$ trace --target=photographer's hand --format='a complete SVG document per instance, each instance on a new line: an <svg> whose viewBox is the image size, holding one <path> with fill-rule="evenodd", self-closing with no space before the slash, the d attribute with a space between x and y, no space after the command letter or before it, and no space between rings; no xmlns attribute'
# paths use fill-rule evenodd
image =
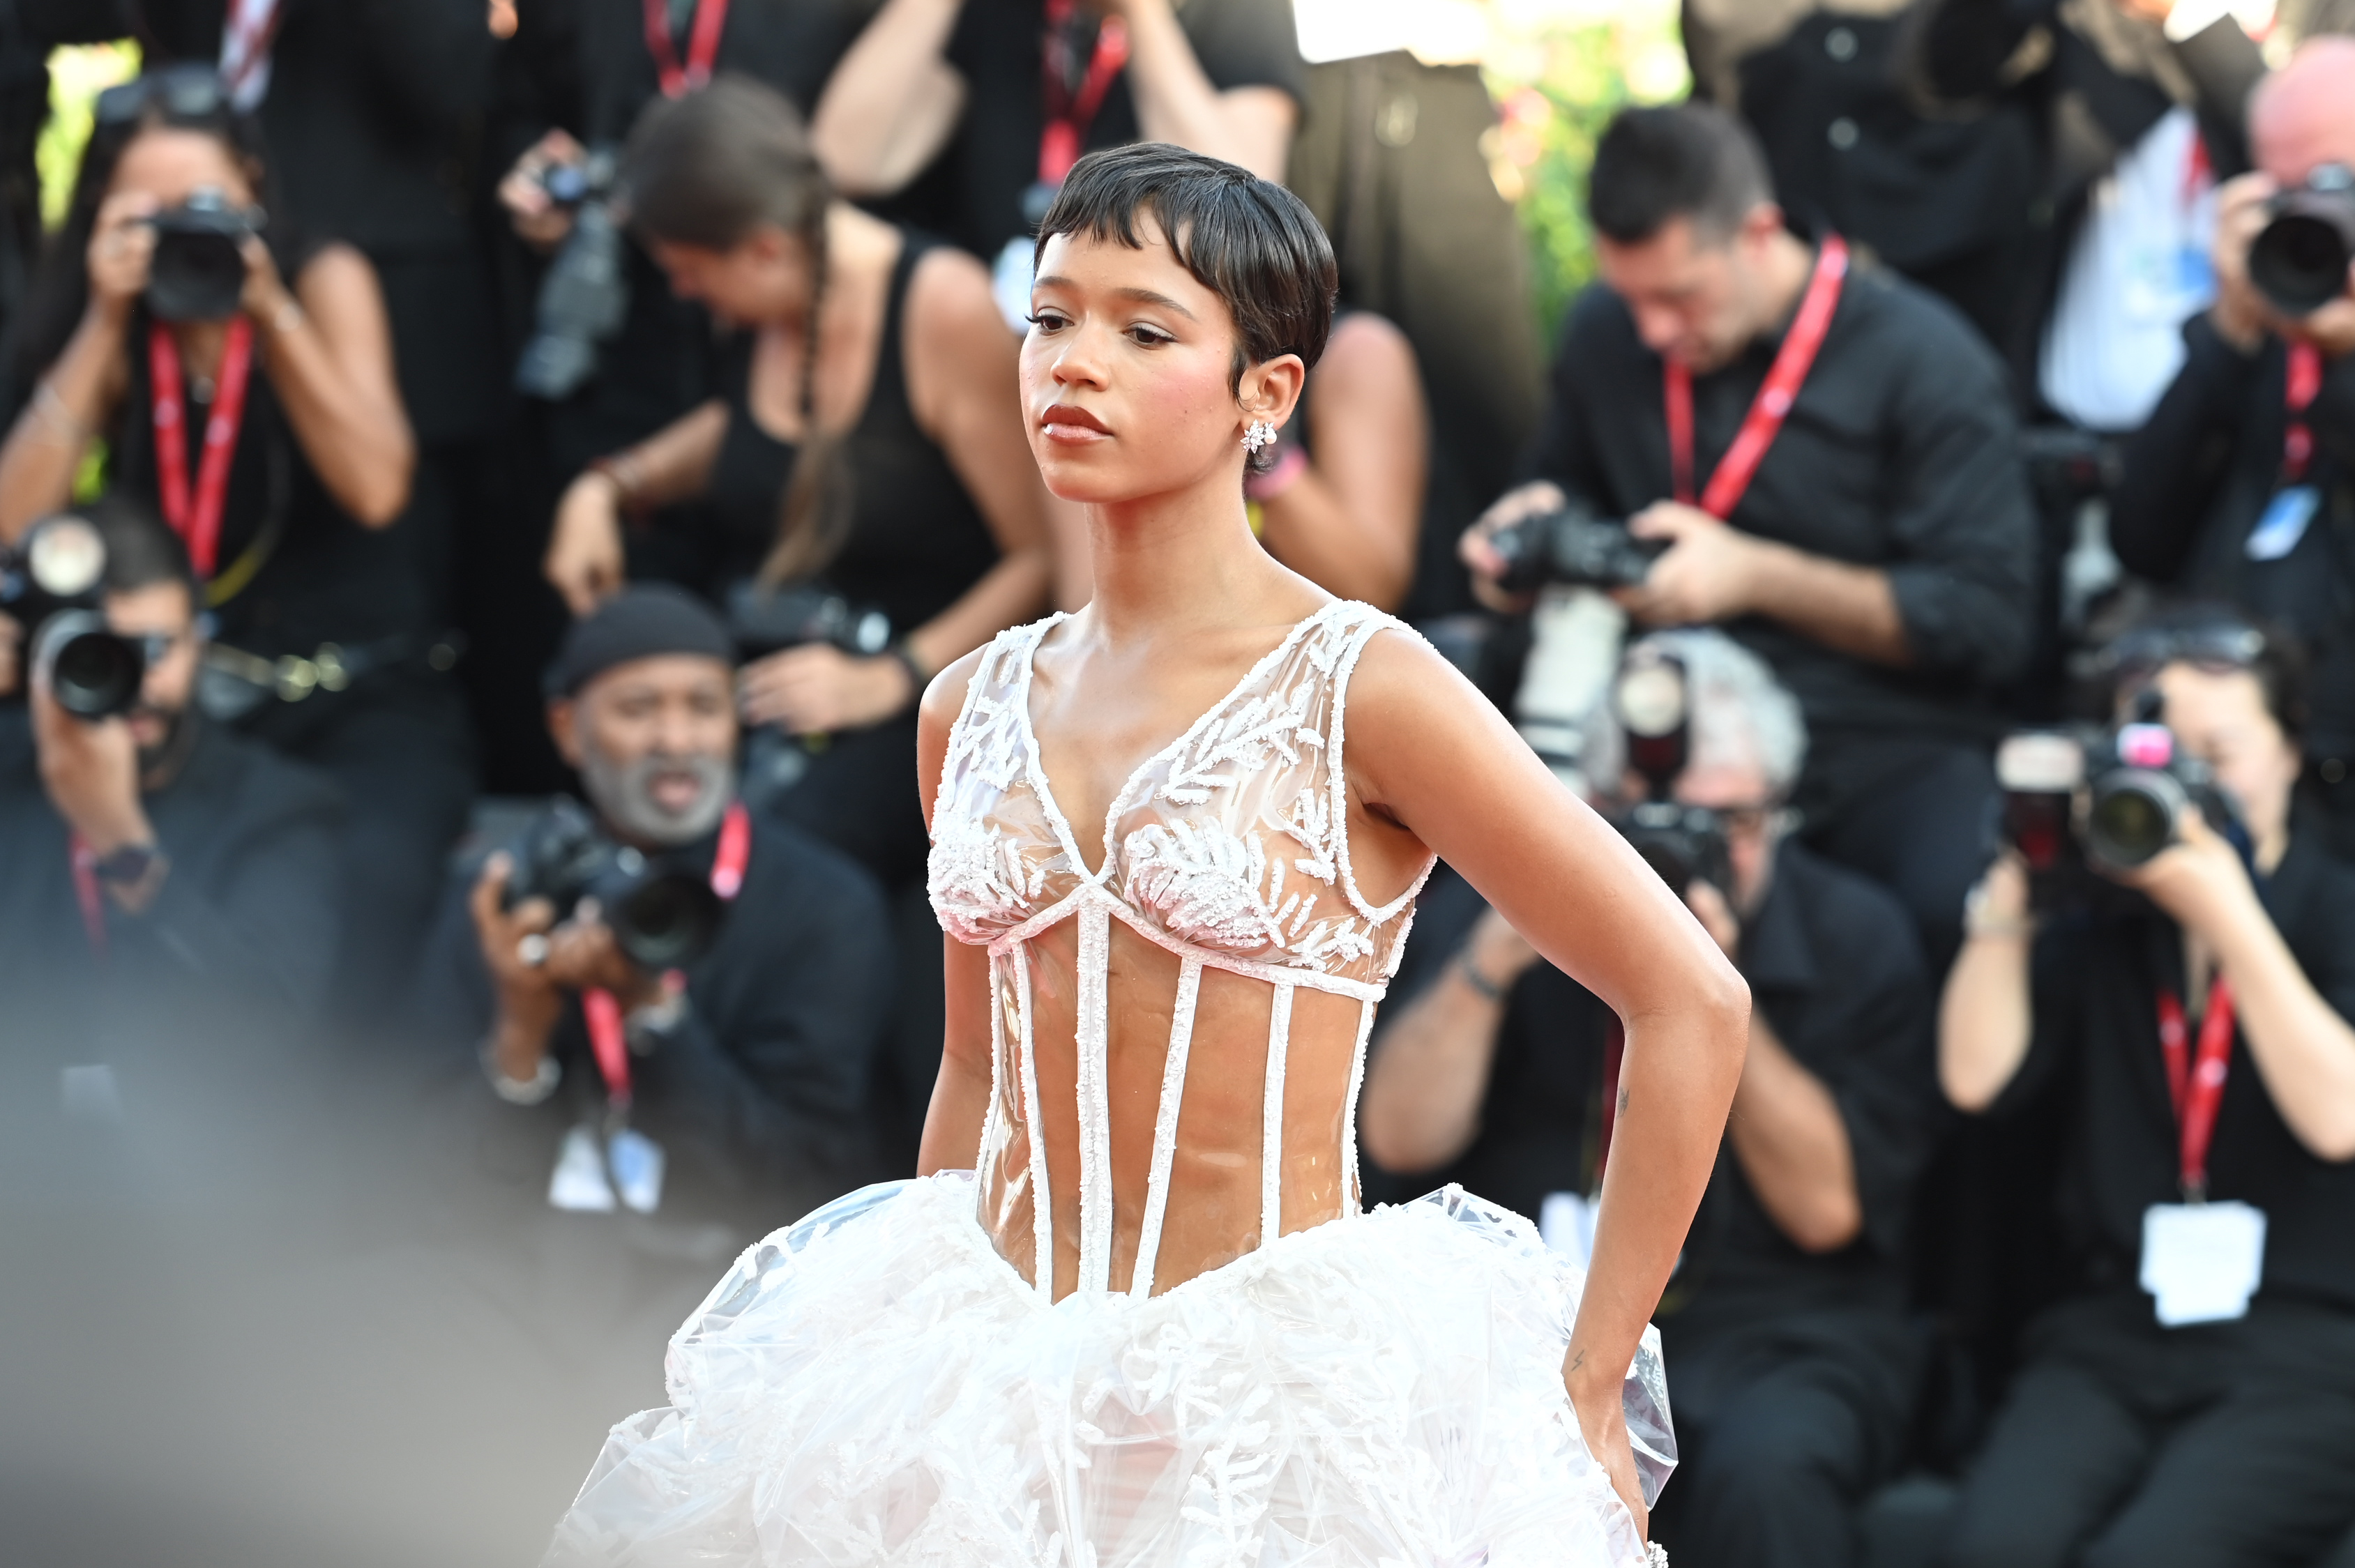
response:
<svg viewBox="0 0 2355 1568"><path fill-rule="evenodd" d="M1979 1113L1991 1106L2020 1070L2033 1035L2030 960L2034 932L2028 867L2016 851L2005 850L1966 897L1965 941L1945 984L1939 1012L1938 1057L1941 1087L1949 1102L1965 1112Z"/></svg>
<svg viewBox="0 0 2355 1568"><path fill-rule="evenodd" d="M2229 926L2250 919L2267 920L2238 850L2195 810L2186 810L2179 826L2179 840L2138 868L2111 874L2115 881L2144 893L2173 919L2213 948L2222 947Z"/></svg>
<svg viewBox="0 0 2355 1568"><path fill-rule="evenodd" d="M0 611L0 699L13 695L16 689L21 669L21 647L24 638L23 629L16 620Z"/></svg>
<svg viewBox="0 0 2355 1568"><path fill-rule="evenodd" d="M239 249L248 272L240 301L240 310L265 329L284 330L301 319L301 305L282 277L267 243L258 235L248 235Z"/></svg>
<svg viewBox="0 0 2355 1568"><path fill-rule="evenodd" d="M1740 921L1724 894L1706 881L1696 879L1688 887L1685 902L1711 938L1729 959L1737 959L1742 932Z"/></svg>
<svg viewBox="0 0 2355 1568"><path fill-rule="evenodd" d="M2218 189L2215 229L2210 249L2217 291L2209 313L2211 324L2226 342L2244 355L2256 351L2273 323L2273 313L2248 277L2247 260L2251 244L2269 219L2268 205L2279 187L2275 179L2262 173L2252 173L2227 182Z"/></svg>
<svg viewBox="0 0 2355 1568"><path fill-rule="evenodd" d="M1539 480L1515 488L1492 503L1459 539L1458 556L1469 569L1476 597L1487 608L1504 613L1525 613L1535 600L1534 594L1508 592L1497 585L1508 568L1505 559L1493 545L1493 535L1530 517L1563 508L1568 498L1552 482Z"/></svg>
<svg viewBox="0 0 2355 1568"><path fill-rule="evenodd" d="M625 583L625 560L619 508L621 497L617 482L604 471L592 470L578 476L567 489L559 503L544 563L544 575L564 599L571 614L581 618L592 613L602 600L621 591Z"/></svg>
<svg viewBox="0 0 2355 1568"><path fill-rule="evenodd" d="M127 846L153 846L155 837L140 797L137 749L128 725L117 716L89 723L68 714L57 705L42 672L36 671L30 694L30 708L41 780L51 803L93 856L101 860ZM152 882L134 888L112 888L117 903L136 912L152 898L158 886Z"/></svg>
<svg viewBox="0 0 2355 1568"><path fill-rule="evenodd" d="M1637 538L1670 541L1670 547L1655 561L1642 584L1614 591L1613 598L1639 621L1655 627L1721 622L1750 610L1762 542L1695 507L1674 502L1657 502L1628 520L1629 534Z"/></svg>
<svg viewBox="0 0 2355 1568"><path fill-rule="evenodd" d="M625 1014L662 1001L669 992L666 976L645 972L622 952L595 900L584 898L571 917L549 933L549 944L543 970L551 982L573 991L602 989L613 994Z"/></svg>
<svg viewBox="0 0 2355 1568"><path fill-rule="evenodd" d="M857 657L826 644L808 644L773 654L746 666L739 674L739 713L747 725L776 725L792 734L814 734L864 727L905 711L921 694L907 666L889 656Z"/></svg>
<svg viewBox="0 0 2355 1568"><path fill-rule="evenodd" d="M551 130L522 154L499 185L497 194L517 236L540 251L552 250L569 236L573 224L572 212L550 198L542 182L547 172L553 167L581 164L587 155L579 143L563 130Z"/></svg>
<svg viewBox="0 0 2355 1568"><path fill-rule="evenodd" d="M85 258L89 283L89 311L118 327L126 323L147 284L157 237L150 220L161 206L152 194L129 190L107 197L99 207Z"/></svg>
<svg viewBox="0 0 2355 1568"><path fill-rule="evenodd" d="M546 899L525 899L510 909L504 907L506 885L513 869L512 858L503 851L490 855L469 896L469 910L476 931L480 952L496 989L497 1012L489 1050L499 1073L514 1085L533 1084L562 1007L563 991L547 970L545 959L553 944L547 936L555 911Z"/></svg>

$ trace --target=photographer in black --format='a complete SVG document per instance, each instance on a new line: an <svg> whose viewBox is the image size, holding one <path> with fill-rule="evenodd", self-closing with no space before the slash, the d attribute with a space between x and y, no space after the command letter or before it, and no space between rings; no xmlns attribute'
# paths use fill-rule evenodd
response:
<svg viewBox="0 0 2355 1568"><path fill-rule="evenodd" d="M2009 1118L2058 1096L2064 1170L2057 1207L2072 1255L2071 1293L2030 1326L2021 1370L1967 1483L1944 1561L1994 1568L2308 1564L2355 1520L2355 878L2291 819L2302 710L2296 659L2244 621L2188 614L2144 627L2116 643L2118 768L2090 763L2073 851L2027 832L1972 893L1967 941L1946 983L1940 1022L1940 1073L1947 1097L1963 1110ZM2031 879L2029 856L2056 869ZM2073 789L2058 769L2043 787Z"/></svg>
<svg viewBox="0 0 2355 1568"><path fill-rule="evenodd" d="M1907 921L1885 890L1784 840L1785 803L1807 747L1797 705L1758 660L1717 631L1655 633L1629 650L1610 704L1588 726L1585 747L1631 840L1663 872L1744 975L1755 999L1747 1055L1721 1158L1659 1312L1682 1465L1651 1524L1681 1568L1753 1563L1817 1568L1856 1561L1853 1505L1895 1468L1911 1417L1918 1354L1903 1317L1903 1253L1910 1192L1937 1111L1930 1036L1932 991ZM1618 1022L1596 998L1547 964L1460 880L1443 875L1426 895L1369 1061L1362 1100L1362 1144L1401 1197L1457 1181L1545 1223L1550 1241L1592 1228L1585 1194L1597 1190L1614 1116Z"/></svg>
<svg viewBox="0 0 2355 1568"><path fill-rule="evenodd" d="M1497 586L1522 580L1498 546L1500 533L1572 501L1601 518L1625 519L1636 550L1600 583L1641 624L1718 623L1766 660L1804 707L1814 745L1796 798L1809 846L1885 884L1912 915L1934 972L1958 941L1962 897L1982 864L1978 825L1993 787L1987 757L1994 728L1982 693L2016 673L2027 652L2035 555L2034 524L2001 372L1992 354L1951 310L1907 282L1854 264L1836 235L1812 247L1785 229L1753 137L1717 110L1689 105L1623 111L1599 141L1589 192L1602 281L1573 305L1556 359L1552 401L1530 463L1534 482L1505 496L1464 539L1463 551L1492 604L1518 609L1530 602ZM1561 555L1540 545L1519 558Z"/></svg>
<svg viewBox="0 0 2355 1568"><path fill-rule="evenodd" d="M2112 546L2128 569L2175 589L2230 602L2298 636L2314 658L2303 800L2316 810L2312 827L2339 854L2355 853L2355 309L2346 243L2329 238L2333 228L2355 235L2355 197L2332 184L2355 159L2355 39L2317 38L2259 88L2250 107L2250 144L2259 171L2222 187L2215 239L2216 303L2185 326L2186 361L2146 427L2127 443L2111 524ZM2316 205L2318 218L2280 210L2309 179L2322 188L2298 198ZM2311 266L2298 267L2300 233L2313 244Z"/></svg>
<svg viewBox="0 0 2355 1568"><path fill-rule="evenodd" d="M156 510L186 542L215 639L197 693L208 713L332 775L352 804L342 842L353 902L337 1001L365 1018L410 971L435 896L436 867L462 825L472 788L464 715L404 516L416 450L395 379L388 320L372 266L349 245L306 240L277 201L260 131L208 68L177 66L101 93L66 223L52 242L7 361L16 415L0 452L0 539L66 503L84 461L101 450L110 482Z"/></svg>
<svg viewBox="0 0 2355 1568"><path fill-rule="evenodd" d="M559 748L579 770L591 812L563 803L451 887L423 984L439 1033L481 1054L483 1070L500 1099L537 1109L524 1137L544 1158L530 1171L560 1207L681 1209L759 1230L848 1187L865 1175L867 1085L891 987L891 951L879 889L857 865L788 824L749 810L736 795L732 642L716 616L680 589L632 588L573 626L549 675L549 724Z"/></svg>
<svg viewBox="0 0 2355 1568"><path fill-rule="evenodd" d="M143 1042L157 1024L174 1040L192 1027L210 1033L278 1029L307 1021L326 996L342 910L335 844L342 805L325 779L206 719L191 701L204 650L196 582L180 540L135 503L113 498L42 521L38 531L78 529L102 552L102 576L86 597L103 626L131 648L135 683L97 704L91 688L60 694L59 671L74 662L55 649L56 607L34 620L30 595L10 593L0 615L0 995L7 999L10 1069L58 1070L57 1051ZM12 584L29 573L29 563L7 562ZM55 1077L29 1092L55 1098Z"/></svg>

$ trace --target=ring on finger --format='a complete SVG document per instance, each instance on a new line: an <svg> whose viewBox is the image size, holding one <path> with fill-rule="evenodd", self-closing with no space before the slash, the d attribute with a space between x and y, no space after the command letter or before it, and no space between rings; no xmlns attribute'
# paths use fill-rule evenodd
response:
<svg viewBox="0 0 2355 1568"><path fill-rule="evenodd" d="M543 934L530 933L520 938L517 947L517 959L527 967L537 969L544 965L549 954L550 945L549 938Z"/></svg>

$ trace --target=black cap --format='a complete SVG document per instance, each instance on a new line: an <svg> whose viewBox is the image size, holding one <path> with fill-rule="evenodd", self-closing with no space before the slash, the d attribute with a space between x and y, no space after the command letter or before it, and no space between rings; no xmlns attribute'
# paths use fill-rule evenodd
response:
<svg viewBox="0 0 2355 1568"><path fill-rule="evenodd" d="M551 698L573 696L592 679L619 665L647 657L683 654L714 658L732 666L735 661L734 643L719 617L702 600L674 586L655 584L631 587L571 625L544 678L545 694Z"/></svg>

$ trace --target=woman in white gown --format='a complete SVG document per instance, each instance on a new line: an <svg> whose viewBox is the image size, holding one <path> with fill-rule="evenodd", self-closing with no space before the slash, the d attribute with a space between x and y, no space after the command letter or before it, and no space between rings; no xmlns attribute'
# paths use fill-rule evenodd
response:
<svg viewBox="0 0 2355 1568"><path fill-rule="evenodd" d="M1494 709L1421 640L1377 610L1330 598L1265 555L1250 534L1240 488L1248 448L1287 418L1329 326L1336 270L1325 236L1291 194L1218 161L1153 144L1090 155L1071 172L1044 225L1021 380L1030 440L1050 488L1088 508L1096 598L1086 609L1007 632L938 675L924 701L922 765L932 816L931 893L943 928L950 1019L917 1179L859 1192L751 1247L672 1340L668 1406L617 1426L550 1547L551 1564L932 1564L943 1568L1404 1568L1643 1563L1645 1510L1673 1459L1663 1381L1646 1326L1706 1181L1740 1066L1748 994L1713 943L1619 838L1559 786ZM1544 1249L1529 1223L1458 1191L1361 1213L1353 1114L1371 1020L1434 855L1444 855L1547 955L1614 1007L1627 1025L1617 1132L1586 1277Z"/></svg>

